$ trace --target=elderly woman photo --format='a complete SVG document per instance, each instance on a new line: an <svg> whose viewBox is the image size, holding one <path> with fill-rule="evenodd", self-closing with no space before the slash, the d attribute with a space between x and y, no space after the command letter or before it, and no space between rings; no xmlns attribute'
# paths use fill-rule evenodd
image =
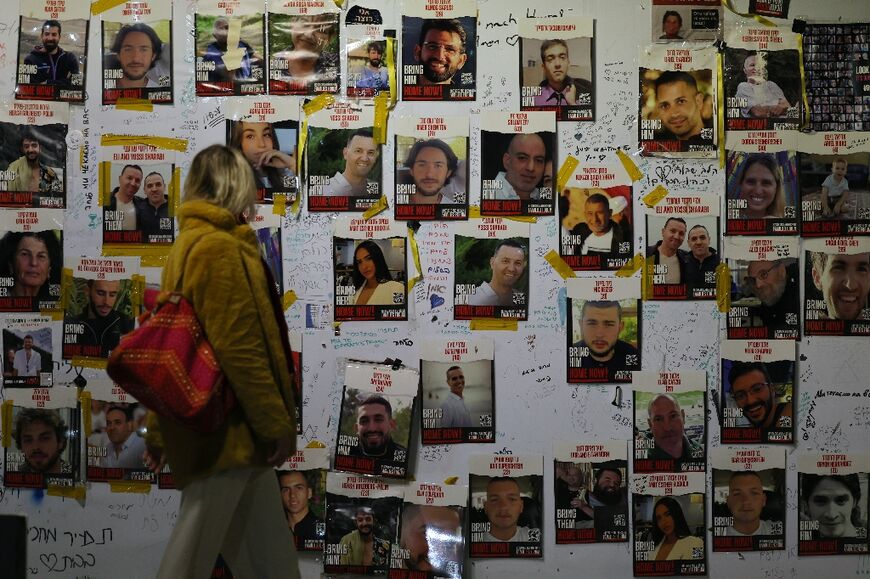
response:
<svg viewBox="0 0 870 579"><path fill-rule="evenodd" d="M0 241L0 265L3 269L0 276L14 279L9 294L13 297L30 297L37 301L45 301L60 298L50 294L50 285L55 284L59 287L62 271L62 257L61 242L52 230L35 232L8 232Z"/></svg>

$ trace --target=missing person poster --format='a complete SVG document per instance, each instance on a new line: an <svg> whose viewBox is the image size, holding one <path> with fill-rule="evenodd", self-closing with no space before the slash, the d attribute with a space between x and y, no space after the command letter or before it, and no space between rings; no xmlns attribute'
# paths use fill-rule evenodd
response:
<svg viewBox="0 0 870 579"><path fill-rule="evenodd" d="M481 216L507 216L518 215L533 216L554 214L553 168L556 164L556 121L551 112L508 112L487 110L482 112L480 117L481 161ZM549 168L549 183L546 182Z"/></svg>
<svg viewBox="0 0 870 579"><path fill-rule="evenodd" d="M653 206L646 206L646 238L650 244L646 249L645 283L653 290L647 299L658 300L711 300L716 298L716 270L721 261L718 246L720 238L720 225L719 216L720 200L718 196L707 194L682 195L670 193Z"/></svg>
<svg viewBox="0 0 870 579"><path fill-rule="evenodd" d="M269 204L274 202L276 196L283 196L286 205L292 205L299 193L297 146L299 135L299 114L298 103L264 97L228 98L224 106L227 126L227 146L241 151L253 170L257 191L257 203Z"/></svg>
<svg viewBox="0 0 870 579"><path fill-rule="evenodd" d="M723 414L720 426L721 440L724 444L757 443L794 443L794 406L796 377L795 346L794 341L760 340L725 340L720 343L722 390L720 405Z"/></svg>
<svg viewBox="0 0 870 579"><path fill-rule="evenodd" d="M870 62L868 58L868 39L870 35L870 22L856 23L807 24L803 30L802 40L803 64L806 80L806 96L808 104L809 129L816 131L870 131L870 118L867 114L867 73Z"/></svg>
<svg viewBox="0 0 870 579"><path fill-rule="evenodd" d="M470 339L451 338L446 340L426 340L421 344L420 357L420 366L422 401L422 445L495 442L495 380L494 345L491 340L482 338Z"/></svg>
<svg viewBox="0 0 870 579"><path fill-rule="evenodd" d="M730 305L727 318L727 339L798 339L800 335L800 275L798 237L724 237L724 248L730 281Z"/></svg>
<svg viewBox="0 0 870 579"><path fill-rule="evenodd" d="M633 372L641 369L641 292L639 279L619 277L603 278L567 278L568 317L567 336L567 379L569 383L598 383L631 382Z"/></svg>
<svg viewBox="0 0 870 579"><path fill-rule="evenodd" d="M335 221L333 242L335 259L335 275L334 320L338 321L407 320L407 231L404 225L389 218L377 216L370 219L346 217Z"/></svg>
<svg viewBox="0 0 870 579"><path fill-rule="evenodd" d="M575 16L565 15L560 17L532 18L519 18L516 23L519 42L520 110L554 112L557 121L595 121L595 44L594 19Z"/></svg>
<svg viewBox="0 0 870 579"><path fill-rule="evenodd" d="M798 181L796 147L796 133L750 132L727 133L726 213L725 230L726 235L756 236L761 235L796 235L798 231ZM762 141L770 143L761 146Z"/></svg>
<svg viewBox="0 0 870 579"><path fill-rule="evenodd" d="M870 235L870 187L866 176L870 171L870 132L856 133L832 133L801 134L799 141L798 168L801 190L802 223L801 232L802 237L851 235L862 236Z"/></svg>
<svg viewBox="0 0 870 579"><path fill-rule="evenodd" d="M78 406L78 388L71 386L58 388L14 388L5 390L5 399L12 402L12 412L4 416L3 430L11 434L11 445L4 449L4 486L8 488L45 488L49 486L72 486L80 480L80 410Z"/></svg>
<svg viewBox="0 0 870 579"><path fill-rule="evenodd" d="M868 512L868 473L870 469L870 455L846 453L806 454L798 458L798 483L799 527L798 556L812 556L854 554L865 555L870 551L867 528Z"/></svg>
<svg viewBox="0 0 870 579"><path fill-rule="evenodd" d="M221 0L198 0L194 17L196 36L195 62L196 96L224 96L254 94L266 94L265 25L264 2L254 0L238 0L231 3Z"/></svg>
<svg viewBox="0 0 870 579"><path fill-rule="evenodd" d="M471 529L470 558L543 558L543 552L543 455L492 454L488 455L472 455L469 459L469 500Z"/></svg>
<svg viewBox="0 0 870 579"><path fill-rule="evenodd" d="M712 512L713 522L713 552L771 551L785 549L786 491L786 470L785 450L759 447L754 449L731 447L712 448L713 484Z"/></svg>
<svg viewBox="0 0 870 579"><path fill-rule="evenodd" d="M393 545L393 553L389 575L390 579L462 579L465 556L465 528L467 507L468 487L464 485L450 485L441 483L413 482L406 487L401 517L399 543Z"/></svg>
<svg viewBox="0 0 870 579"><path fill-rule="evenodd" d="M65 104L48 102L32 102L16 101L0 107L0 135L3 139L0 148L0 203L1 207L25 207L62 208L66 206L66 161L67 151L66 140L68 128L69 107Z"/></svg>
<svg viewBox="0 0 870 579"><path fill-rule="evenodd" d="M122 3L101 13L102 67L102 105L110 105L131 101L146 100L154 104L171 104L173 100L172 16L172 0L142 0L135 3Z"/></svg>
<svg viewBox="0 0 870 579"><path fill-rule="evenodd" d="M269 95L314 95L320 93L338 93L340 89L340 9L332 3L319 0L302 0L291 2L284 0L268 0L268 63Z"/></svg>
<svg viewBox="0 0 870 579"><path fill-rule="evenodd" d="M396 85L396 57L397 47L395 39L396 32L395 28L388 29L382 24L351 24L346 20L346 32L345 53L347 68L346 90L348 98L371 99L382 93L390 94L390 75L395 89ZM381 12L381 16L388 16L386 12ZM391 46L388 50L388 42Z"/></svg>
<svg viewBox="0 0 870 579"><path fill-rule="evenodd" d="M729 26L726 35L726 46L723 56L723 80L726 104L725 109L725 131L773 131L796 130L801 127L803 108L803 98L798 34L792 31L791 26L783 27L765 26L753 19L741 19L733 26Z"/></svg>
<svg viewBox="0 0 870 579"><path fill-rule="evenodd" d="M639 104L639 144L645 154L674 158L715 158L717 149L716 122L716 50L712 47L702 48L651 46L641 52L639 60L640 99Z"/></svg>
<svg viewBox="0 0 870 579"><path fill-rule="evenodd" d="M460 220L468 218L469 138L468 117L427 116L423 117L400 117L390 120L395 134L395 219L400 220Z"/></svg>
<svg viewBox="0 0 870 579"><path fill-rule="evenodd" d="M658 576L706 575L706 496L705 473L700 472L669 474L665 473L639 474L632 477L634 575L635 577Z"/></svg>
<svg viewBox="0 0 870 579"><path fill-rule="evenodd" d="M626 441L611 441L576 443L554 442L554 480L556 544L628 542L628 470Z"/></svg>
<svg viewBox="0 0 870 579"><path fill-rule="evenodd" d="M107 359L112 350L117 346L122 336L133 329L136 316L141 312L140 293L134 289L139 270L139 258L121 257L83 257L68 259L64 274L64 319L62 357L66 360L81 358Z"/></svg>
<svg viewBox="0 0 870 579"><path fill-rule="evenodd" d="M454 0L449 3L417 2L403 5L402 33L402 101L474 101L477 97L477 6L475 0Z"/></svg>
<svg viewBox="0 0 870 579"><path fill-rule="evenodd" d="M296 551L301 552L313 551L322 553L324 548L326 497L326 479L329 468L329 448L298 448L294 455L287 459L284 464L275 468L280 489L283 508L293 538Z"/></svg>
<svg viewBox="0 0 870 579"><path fill-rule="evenodd" d="M0 217L0 302L0 312L23 312L61 309L61 276L63 268L63 211L59 209L21 209L1 212Z"/></svg>
<svg viewBox="0 0 870 579"><path fill-rule="evenodd" d="M388 573L393 546L398 540L398 529L405 487L382 479L329 472L327 476L326 515L326 534L323 560L324 572L328 574L347 574L384 575Z"/></svg>
<svg viewBox="0 0 870 579"><path fill-rule="evenodd" d="M723 10L720 0L652 0L651 15L651 38L652 42L675 43L682 44L686 41L702 43L711 43L719 39L723 25Z"/></svg>
<svg viewBox="0 0 870 579"><path fill-rule="evenodd" d="M633 473L661 472L665 473L706 472L706 373L701 371L680 371L668 372L644 371L633 373L634 421L635 429Z"/></svg>
<svg viewBox="0 0 870 579"><path fill-rule="evenodd" d="M455 233L454 320L464 320L478 318L509 318L524 320L528 317L529 279L528 270L529 224L497 217L485 217L455 224L454 229Z"/></svg>
<svg viewBox="0 0 870 579"><path fill-rule="evenodd" d="M150 144L153 139L142 137L142 142L135 142L135 137L129 139L116 135L103 135L103 140L113 144L101 144L99 149L100 161L99 183L103 214L103 251L131 255L149 253L159 247L166 253L174 240L174 216L180 194L180 174L176 175L175 150Z"/></svg>
<svg viewBox="0 0 870 579"><path fill-rule="evenodd" d="M147 410L118 386L109 380L88 380L87 389L91 393L90 406L91 433L86 440L87 456L87 480L95 482L120 480L156 483L156 475L146 467L143 458L146 447L144 436Z"/></svg>
<svg viewBox="0 0 870 579"><path fill-rule="evenodd" d="M67 0L60 2L53 0L20 0L20 30L19 34L15 99L63 101L80 103L84 101L84 95L87 47L89 35L90 3L86 0Z"/></svg>
<svg viewBox="0 0 870 579"><path fill-rule="evenodd" d="M865 336L870 335L870 258L870 238L854 237L836 237L804 240L804 335L851 336Z"/></svg>
<svg viewBox="0 0 870 579"><path fill-rule="evenodd" d="M374 108L343 102L322 109L309 116L308 129L308 143L306 149L308 208L309 212L362 211L369 208L379 200L383 192L381 146L373 139Z"/></svg>
<svg viewBox="0 0 870 579"><path fill-rule="evenodd" d="M417 371L404 368L394 369L390 366L351 361L346 366L339 428L333 466L334 470L403 479L407 477L407 473L415 401L418 389L419 375Z"/></svg>
<svg viewBox="0 0 870 579"><path fill-rule="evenodd" d="M35 314L3 316L2 325L3 381L4 388L21 387L32 388L53 386L53 362L58 355L54 344L59 344L59 325L53 322L52 318Z"/></svg>

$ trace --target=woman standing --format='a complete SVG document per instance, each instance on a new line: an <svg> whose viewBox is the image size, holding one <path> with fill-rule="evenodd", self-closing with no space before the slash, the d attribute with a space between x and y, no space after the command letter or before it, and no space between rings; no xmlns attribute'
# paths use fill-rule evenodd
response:
<svg viewBox="0 0 870 579"><path fill-rule="evenodd" d="M215 144L195 156L186 181L184 202L179 213L180 233L170 253L163 274L163 290L179 292L191 302L218 361L239 402L218 430L204 435L149 412L145 463L156 472L168 461L177 487L182 490L181 509L158 574L162 578L208 578L219 552L238 576L265 578L297 578L299 574L296 553L283 513L280 493L272 467L282 464L295 448L293 373L286 325L269 271L261 259L254 231L246 222L254 216L256 193L251 167L241 152Z"/></svg>

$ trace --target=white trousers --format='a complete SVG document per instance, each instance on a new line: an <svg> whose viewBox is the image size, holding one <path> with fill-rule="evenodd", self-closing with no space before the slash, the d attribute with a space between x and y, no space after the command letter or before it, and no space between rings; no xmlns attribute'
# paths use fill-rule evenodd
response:
<svg viewBox="0 0 870 579"><path fill-rule="evenodd" d="M158 572L159 579L208 579L220 552L237 579L299 579L298 561L292 538L283 510L275 471L270 468L249 468L225 471L191 483L182 492L180 512Z"/></svg>

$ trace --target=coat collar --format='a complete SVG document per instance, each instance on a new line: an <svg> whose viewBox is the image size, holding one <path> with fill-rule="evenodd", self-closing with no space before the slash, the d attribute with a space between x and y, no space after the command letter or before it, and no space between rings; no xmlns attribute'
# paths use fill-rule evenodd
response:
<svg viewBox="0 0 870 579"><path fill-rule="evenodd" d="M192 200L183 203L179 210L179 224L182 229L186 225L195 227L194 222L199 221L204 222L215 228L223 230L237 238L250 243L257 239L251 227L247 224L239 224L231 212L224 208L203 200Z"/></svg>

